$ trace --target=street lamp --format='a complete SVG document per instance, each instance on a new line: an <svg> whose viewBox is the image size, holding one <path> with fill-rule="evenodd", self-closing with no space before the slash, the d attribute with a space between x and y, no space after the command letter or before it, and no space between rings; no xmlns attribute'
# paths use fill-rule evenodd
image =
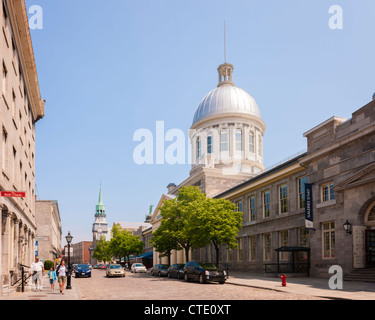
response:
<svg viewBox="0 0 375 320"><path fill-rule="evenodd" d="M69 231L67 236L65 237L68 245L68 273L67 284L66 289L71 289L71 279L70 256L70 245L72 241L73 237L71 236L70 231Z"/></svg>
<svg viewBox="0 0 375 320"><path fill-rule="evenodd" d="M344 225L344 229L347 233L347 235L352 234L352 225L348 220L344 223L343 227Z"/></svg>

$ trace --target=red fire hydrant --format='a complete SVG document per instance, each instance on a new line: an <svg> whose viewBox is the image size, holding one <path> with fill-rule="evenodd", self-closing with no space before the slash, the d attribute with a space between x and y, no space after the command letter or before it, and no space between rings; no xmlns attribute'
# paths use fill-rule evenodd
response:
<svg viewBox="0 0 375 320"><path fill-rule="evenodd" d="M286 275L284 275L280 276L280 277L282 281L282 286L285 287L286 285L286 277L287 279Z"/></svg>

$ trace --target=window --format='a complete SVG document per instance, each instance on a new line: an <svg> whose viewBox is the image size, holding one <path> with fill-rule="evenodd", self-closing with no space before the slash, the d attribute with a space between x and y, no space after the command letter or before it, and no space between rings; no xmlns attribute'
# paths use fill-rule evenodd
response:
<svg viewBox="0 0 375 320"><path fill-rule="evenodd" d="M249 151L250 153L254 153L255 152L254 139L254 133L252 132L250 132L249 139Z"/></svg>
<svg viewBox="0 0 375 320"><path fill-rule="evenodd" d="M300 209L304 209L305 207L305 185L307 182L307 176L306 176L298 179L298 208Z"/></svg>
<svg viewBox="0 0 375 320"><path fill-rule="evenodd" d="M256 259L256 236L254 235L249 237L249 260L251 261L255 261Z"/></svg>
<svg viewBox="0 0 375 320"><path fill-rule="evenodd" d="M196 141L197 151L197 159L199 160L201 157L201 140L199 136Z"/></svg>
<svg viewBox="0 0 375 320"><path fill-rule="evenodd" d="M262 195L263 199L263 217L266 218L270 216L270 190L266 190L268 191L264 191Z"/></svg>
<svg viewBox="0 0 375 320"><path fill-rule="evenodd" d="M334 192L333 188L334 186L333 182L329 182L329 183L322 185L321 190L321 196L322 202L324 202L329 201L334 199Z"/></svg>
<svg viewBox="0 0 375 320"><path fill-rule="evenodd" d="M7 77L8 73L7 69L5 65L5 63L3 60L2 71L2 91L3 95L5 95L7 90L7 84L8 80Z"/></svg>
<svg viewBox="0 0 375 320"><path fill-rule="evenodd" d="M254 221L256 220L255 213L255 196L253 195L248 198L249 212L249 221Z"/></svg>
<svg viewBox="0 0 375 320"><path fill-rule="evenodd" d="M288 230L284 230L279 232L279 243L280 247L287 247L288 245ZM281 252L280 257L280 259L284 261L289 259L288 258L289 253L287 252Z"/></svg>
<svg viewBox="0 0 375 320"><path fill-rule="evenodd" d="M2 142L1 149L1 165L3 170L6 170L7 168L7 143L8 135L4 127L2 129L2 135L1 144Z"/></svg>
<svg viewBox="0 0 375 320"><path fill-rule="evenodd" d="M282 184L284 185L279 186L279 212L280 214L287 213L288 211L288 199L287 188L287 184Z"/></svg>
<svg viewBox="0 0 375 320"><path fill-rule="evenodd" d="M305 228L303 227L298 229L298 246L301 247L309 247L309 231ZM299 261L308 259L308 253L304 251L302 251L297 253L297 258Z"/></svg>
<svg viewBox="0 0 375 320"><path fill-rule="evenodd" d="M225 129L221 131L220 138L220 144L221 152L225 152L229 151L228 142L228 131Z"/></svg>
<svg viewBox="0 0 375 320"><path fill-rule="evenodd" d="M335 223L333 222L326 222L328 223L323 223L323 258L326 259L335 258Z"/></svg>
<svg viewBox="0 0 375 320"><path fill-rule="evenodd" d="M242 201L238 201L237 203L236 201L237 211L238 212L242 212Z"/></svg>
<svg viewBox="0 0 375 320"><path fill-rule="evenodd" d="M239 261L243 261L243 238L238 238L237 242L238 242L237 256L237 260Z"/></svg>
<svg viewBox="0 0 375 320"><path fill-rule="evenodd" d="M208 133L207 142L207 152L208 154L212 154L213 152L213 139L212 132L210 132Z"/></svg>
<svg viewBox="0 0 375 320"><path fill-rule="evenodd" d="M271 233L265 233L263 236L263 259L264 261L268 261L271 260Z"/></svg>
<svg viewBox="0 0 375 320"><path fill-rule="evenodd" d="M242 151L242 133L241 129L236 129L235 132L235 151Z"/></svg>

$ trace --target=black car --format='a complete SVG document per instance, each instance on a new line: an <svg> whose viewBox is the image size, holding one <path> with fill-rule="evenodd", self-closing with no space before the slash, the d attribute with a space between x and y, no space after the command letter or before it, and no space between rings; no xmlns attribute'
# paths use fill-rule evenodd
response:
<svg viewBox="0 0 375 320"><path fill-rule="evenodd" d="M163 276L167 276L168 272L169 265L163 264L158 264L154 265L151 273L154 277L154 275Z"/></svg>
<svg viewBox="0 0 375 320"><path fill-rule="evenodd" d="M91 277L91 270L88 265L84 264L80 264L78 265L77 265L74 271L75 272L75 276L76 278L81 277Z"/></svg>
<svg viewBox="0 0 375 320"><path fill-rule="evenodd" d="M168 271L168 277L171 278L183 279L184 275L184 264L174 264L169 267L167 273Z"/></svg>
<svg viewBox="0 0 375 320"><path fill-rule="evenodd" d="M220 284L224 284L226 280L226 273L224 270L216 268L215 264L210 263L206 263L190 261L185 264L184 271L184 280L189 281L190 279L194 280L198 280L201 284L208 282L219 282Z"/></svg>

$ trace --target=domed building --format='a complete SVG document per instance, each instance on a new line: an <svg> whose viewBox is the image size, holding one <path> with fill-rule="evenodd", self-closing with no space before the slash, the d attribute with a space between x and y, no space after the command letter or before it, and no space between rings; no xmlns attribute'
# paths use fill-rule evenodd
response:
<svg viewBox="0 0 375 320"><path fill-rule="evenodd" d="M225 63L218 66L218 86L202 99L195 113L189 135L191 141L192 167L189 178L176 188L180 189L184 185L197 185L210 197L264 171L263 158L263 137L266 127L262 119L260 110L254 98L244 90L236 86L233 81L233 64Z"/></svg>

